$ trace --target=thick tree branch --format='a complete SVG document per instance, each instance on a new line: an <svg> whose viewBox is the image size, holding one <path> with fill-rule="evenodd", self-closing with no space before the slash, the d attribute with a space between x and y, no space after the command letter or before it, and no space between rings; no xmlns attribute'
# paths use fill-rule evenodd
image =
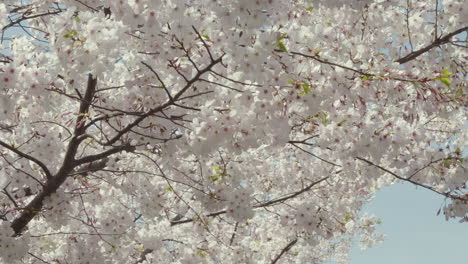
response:
<svg viewBox="0 0 468 264"><path fill-rule="evenodd" d="M399 59L395 61L401 64L403 64L412 60L413 60L423 54L434 48L450 42L452 37L461 33L468 31L468 26L454 31L448 34L443 37L436 39L434 42ZM312 59L321 63L351 71L363 76L373 77L377 75L369 73L363 71L329 61L326 59L322 58L318 55L314 55L306 54L298 52L291 51L290 54L295 55L303 56L303 57ZM409 80L392 77L392 79L402 81L413 81Z"/></svg>
<svg viewBox="0 0 468 264"><path fill-rule="evenodd" d="M86 156L75 161L76 166L92 162L106 158L114 154L124 151L128 152L132 152L135 151L136 146L126 145L121 145L123 146L118 146L98 154Z"/></svg>
<svg viewBox="0 0 468 264"><path fill-rule="evenodd" d="M88 112L96 90L97 82L97 78L93 78L93 76L89 73L85 95L80 104L74 135L70 141L63 161L61 167L55 175L46 181L41 192L38 193L26 206L17 218L13 220L11 226L14 231L16 236L20 236L23 231L32 220L40 211L43 205L44 199L57 191L77 165L75 158L78 148L82 140L80 136L85 132L86 128L84 125Z"/></svg>
<svg viewBox="0 0 468 264"><path fill-rule="evenodd" d="M454 31L453 32L448 34L443 37L437 39L433 42L430 44L403 57L395 61L401 64L403 64L412 60L413 60L423 54L436 47L438 47L449 42L452 37L466 31L468 31L468 26L467 26Z"/></svg>
<svg viewBox="0 0 468 264"><path fill-rule="evenodd" d="M96 90L97 82L97 78L93 78L91 74L89 74L88 77L88 82L86 91L84 97L81 102L80 104L79 113L76 122L75 136L79 136L83 134L86 128L85 124L83 123L87 120L85 119L88 114L89 108L91 106L94 95Z"/></svg>

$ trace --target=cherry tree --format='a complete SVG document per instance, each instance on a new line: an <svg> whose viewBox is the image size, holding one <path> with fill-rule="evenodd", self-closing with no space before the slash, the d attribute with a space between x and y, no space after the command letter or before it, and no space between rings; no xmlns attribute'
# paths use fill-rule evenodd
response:
<svg viewBox="0 0 468 264"><path fill-rule="evenodd" d="M381 240L374 230L380 219L359 212L381 187L396 183L408 182L444 197L446 202L437 213L468 222L468 175L463 153L466 143L468 2L461 0L290 0L93 0L33 0L27 1L5 0L0 3L1 48L0 63L0 257L2 263L320 263L331 259L344 263L354 236L358 235L363 248Z"/></svg>

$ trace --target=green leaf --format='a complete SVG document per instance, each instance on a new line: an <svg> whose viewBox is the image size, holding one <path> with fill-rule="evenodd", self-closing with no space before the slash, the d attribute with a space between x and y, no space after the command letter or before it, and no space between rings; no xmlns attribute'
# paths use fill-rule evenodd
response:
<svg viewBox="0 0 468 264"><path fill-rule="evenodd" d="M442 163L443 166L447 168L449 168L451 164L452 165L454 163L452 159L444 159Z"/></svg>
<svg viewBox="0 0 468 264"><path fill-rule="evenodd" d="M451 78L449 77L455 75L446 68L443 68L440 74L440 77L433 78L439 80L448 87L450 87L451 83Z"/></svg>
<svg viewBox="0 0 468 264"><path fill-rule="evenodd" d="M314 10L314 7L311 6L311 7L306 8L306 10L310 12Z"/></svg>
<svg viewBox="0 0 468 264"><path fill-rule="evenodd" d="M287 36L287 34L286 33L282 33L278 38L277 40L279 41L286 38Z"/></svg>
<svg viewBox="0 0 468 264"><path fill-rule="evenodd" d="M297 83L295 82L298 80L293 79L288 79L288 83L291 84Z"/></svg>
<svg viewBox="0 0 468 264"><path fill-rule="evenodd" d="M134 249L139 252L143 252L145 248L143 247L145 246L140 245L142 246L138 246Z"/></svg>
<svg viewBox="0 0 468 264"><path fill-rule="evenodd" d="M348 121L345 119L341 121L337 124L337 126L341 126Z"/></svg>
<svg viewBox="0 0 468 264"><path fill-rule="evenodd" d="M209 178L214 182L218 180L220 176L220 174L216 174L214 175L213 175Z"/></svg>
<svg viewBox="0 0 468 264"><path fill-rule="evenodd" d="M205 34L205 30L202 30L200 33L200 35L204 38L208 40L210 40L209 36Z"/></svg>
<svg viewBox="0 0 468 264"><path fill-rule="evenodd" d="M198 250L197 255L201 257L206 257L207 253L203 251L199 251Z"/></svg>
<svg viewBox="0 0 468 264"><path fill-rule="evenodd" d="M448 77L439 77L441 78L436 78L438 79L448 87L450 87L451 83L451 79Z"/></svg>
<svg viewBox="0 0 468 264"><path fill-rule="evenodd" d="M344 221L347 222L352 219L352 215L350 213L346 213L344 216Z"/></svg>
<svg viewBox="0 0 468 264"><path fill-rule="evenodd" d="M362 77L361 75L361 80L364 81L370 80L371 78L367 75L363 75Z"/></svg>
<svg viewBox="0 0 468 264"><path fill-rule="evenodd" d="M77 35L77 31L75 30L72 30L68 31L68 33L63 36L66 38L72 38L76 36Z"/></svg>
<svg viewBox="0 0 468 264"><path fill-rule="evenodd" d="M327 114L325 112L321 111L317 113L316 116L316 117L320 119L323 125L326 125L330 123L330 122L327 117Z"/></svg>
<svg viewBox="0 0 468 264"><path fill-rule="evenodd" d="M300 93L299 91L299 95L305 95L311 92L311 91L310 87L308 83L305 82L301 84L301 85L303 89Z"/></svg>
<svg viewBox="0 0 468 264"><path fill-rule="evenodd" d="M465 95L464 91L462 87L459 87L456 91L456 96L460 97L464 97Z"/></svg>
<svg viewBox="0 0 468 264"><path fill-rule="evenodd" d="M449 69L446 68L443 68L442 73L441 71L441 76L445 77L455 75L451 72L447 70Z"/></svg>
<svg viewBox="0 0 468 264"><path fill-rule="evenodd" d="M286 53L288 52L285 45L280 41L277 41L275 44L278 49L282 52L286 52Z"/></svg>
<svg viewBox="0 0 468 264"><path fill-rule="evenodd" d="M308 47L309 52L313 52L317 55L319 55L321 51L322 50L318 48Z"/></svg>
<svg viewBox="0 0 468 264"><path fill-rule="evenodd" d="M173 191L173 188L169 186L170 187L166 187L164 190L171 192Z"/></svg>

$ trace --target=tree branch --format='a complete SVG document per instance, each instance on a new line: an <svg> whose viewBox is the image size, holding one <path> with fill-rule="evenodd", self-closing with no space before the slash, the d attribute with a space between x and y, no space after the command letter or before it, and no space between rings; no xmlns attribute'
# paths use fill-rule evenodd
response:
<svg viewBox="0 0 468 264"><path fill-rule="evenodd" d="M62 10L60 10L56 11L50 12L37 14L36 15L26 16L24 14L19 18L15 20L4 26L1 30L3 31L8 28L13 26L14 25L23 21L36 18L45 16L50 15L58 14L62 12Z"/></svg>
<svg viewBox="0 0 468 264"><path fill-rule="evenodd" d="M131 145L121 145L123 146L118 146L98 154L94 155L90 155L79 159L75 161L75 166L81 165L86 163L90 163L99 160L104 159L114 154L124 151L128 152L132 152L134 151L136 147Z"/></svg>
<svg viewBox="0 0 468 264"><path fill-rule="evenodd" d="M438 191L430 186L420 183L410 179L414 174L407 178L402 177L391 171L366 159L360 157L356 157L356 159L363 161L368 164L373 166L385 172L390 174L396 178L403 181L408 182L441 195L455 200L467 201L467 198L465 198L453 195L447 192L442 192Z"/></svg>
<svg viewBox="0 0 468 264"><path fill-rule="evenodd" d="M161 111L170 106L175 104L181 97L195 82L199 81L202 75L207 72L211 71L213 66L221 62L223 56L220 57L213 61L204 68L197 72L197 73L192 79L188 80L182 89L165 103L157 107L151 109L145 113L140 116L131 123L127 125L124 129L120 130L113 138L108 141L105 145L111 145L116 142L125 134L131 131L131 129L138 125L145 119L149 116Z"/></svg>
<svg viewBox="0 0 468 264"><path fill-rule="evenodd" d="M294 198L299 195L309 190L314 186L324 181L329 178L328 176L323 178L322 178L314 182L313 182L306 187L291 194L275 199L259 204L253 206L254 209L266 207L275 205ZM191 218L189 219L188 219L176 221L171 222L171 226L188 223L192 222L196 220L196 218ZM212 217L220 215L227 213L227 210L222 210L217 212L211 213L206 215L206 217Z"/></svg>
<svg viewBox="0 0 468 264"><path fill-rule="evenodd" d="M306 187L293 193L289 195L287 195L281 198L274 199L264 203L254 206L254 208L258 208L270 206L289 200L307 191L308 191L314 186L328 179L330 177L328 176L326 177L324 177L314 182L313 182Z"/></svg>
<svg viewBox="0 0 468 264"><path fill-rule="evenodd" d="M86 127L84 123L85 122L85 118L87 115L93 99L95 94L97 83L97 78L93 78L91 74L89 74L88 77L88 82L86 91L84 97L81 101L80 105L79 112L76 122L76 128L74 134L77 137L84 133Z"/></svg>
<svg viewBox="0 0 468 264"><path fill-rule="evenodd" d="M276 264L281 257L286 253L297 243L298 239L296 238L286 245L282 250L275 258L271 263L272 264Z"/></svg>
<svg viewBox="0 0 468 264"><path fill-rule="evenodd" d="M290 53L294 55L297 55L302 56L308 58L310 58L319 62L322 63L337 67L354 72L364 76L376 76L373 74L367 73L360 70L355 69L329 61L325 59L321 58L317 55L310 55L298 52L291 51Z"/></svg>
<svg viewBox="0 0 468 264"><path fill-rule="evenodd" d="M452 37L466 31L468 31L468 26L467 26L454 31L453 32L448 34L443 37L437 39L432 43L420 49L413 52L412 52L404 57L397 60L395 61L401 64L403 64L412 60L413 60L423 54L436 47L438 47L449 42Z"/></svg>
<svg viewBox="0 0 468 264"><path fill-rule="evenodd" d="M54 176L47 180L43 187L42 191L37 194L26 206L18 217L13 220L11 226L15 233L15 236L20 236L26 227L39 212L42 208L44 199L57 191L77 165L75 158L78 148L82 140L81 135L85 132L86 128L84 125L85 119L87 115L96 90L97 82L97 78L92 78L94 77L89 73L85 95L80 104L79 111L76 123L74 134L68 145L63 162L59 170Z"/></svg>
<svg viewBox="0 0 468 264"><path fill-rule="evenodd" d="M0 145L4 147L18 155L35 163L42 169L45 174L47 179L53 178L52 177L52 175L47 167L44 163L28 154L22 152L15 148L0 140Z"/></svg>
<svg viewBox="0 0 468 264"><path fill-rule="evenodd" d="M302 148L295 144L298 143L294 141L290 141L287 143L289 143L295 147L308 154L320 160L333 166L339 167L343 167L342 166L337 164L324 159L314 154L313 153ZM300 143L308 145L306 143L298 142Z"/></svg>

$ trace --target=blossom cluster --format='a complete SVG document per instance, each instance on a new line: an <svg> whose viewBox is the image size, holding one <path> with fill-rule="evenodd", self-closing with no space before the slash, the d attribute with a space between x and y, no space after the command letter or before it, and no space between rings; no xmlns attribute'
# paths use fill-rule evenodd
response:
<svg viewBox="0 0 468 264"><path fill-rule="evenodd" d="M232 0L139 0L23 1L9 0L0 3L0 28L9 38L2 41L0 53L0 189L0 260L6 263L43 262L102 263L255 263L261 262L320 263L333 259L345 264L353 235L361 235L363 248L381 241L375 230L380 221L359 212L381 187L400 182L408 182L447 199L440 211L448 218L467 219L466 126L466 43L459 38L467 31L467 5L463 0L428 1L378 0L326 1Z"/></svg>

